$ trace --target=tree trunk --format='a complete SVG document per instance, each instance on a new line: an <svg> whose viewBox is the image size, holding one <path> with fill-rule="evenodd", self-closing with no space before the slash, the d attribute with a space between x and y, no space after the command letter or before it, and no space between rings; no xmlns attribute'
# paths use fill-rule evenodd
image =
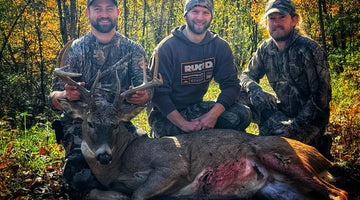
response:
<svg viewBox="0 0 360 200"><path fill-rule="evenodd" d="M45 75L45 71L43 53L42 40L41 33L42 33L40 29L41 25L41 20L37 17L40 17L41 13L39 12L35 18L35 26L38 39L39 56L40 61L38 62L39 66L40 74L40 101L41 103L39 107L40 108L40 112L43 112L43 109L45 105L46 101L45 89L46 87L44 83Z"/></svg>
<svg viewBox="0 0 360 200"><path fill-rule="evenodd" d="M146 23L146 8L147 4L146 0L144 0L143 14L142 27L142 36L141 45L145 48L146 48L145 45L145 39Z"/></svg>
<svg viewBox="0 0 360 200"><path fill-rule="evenodd" d="M75 39L77 37L76 30L76 6L77 8L76 4L76 0L70 0L70 13L69 17L70 21L69 31L70 33L70 37L71 39Z"/></svg>
<svg viewBox="0 0 360 200"><path fill-rule="evenodd" d="M66 44L68 40L68 36L66 22L64 15L63 5L63 0L57 0L58 10L59 19L60 25L60 33L62 37L62 40L63 44Z"/></svg>
<svg viewBox="0 0 360 200"><path fill-rule="evenodd" d="M156 28L155 29L154 33L155 43L158 44L163 38L162 28L163 26L163 18L165 10L165 5L167 0L162 0L161 8L159 17L157 18L158 20L159 21L155 24L154 24Z"/></svg>
<svg viewBox="0 0 360 200"><path fill-rule="evenodd" d="M258 22L257 24L254 20L253 23L254 21L252 28L252 44L253 44L251 48L251 52L250 56L251 55L256 51L258 43Z"/></svg>
<svg viewBox="0 0 360 200"><path fill-rule="evenodd" d="M169 35L171 31L173 28L174 18L175 20L174 11L174 0L170 0L170 6L169 6L170 8L168 18L167 26L167 30L166 35Z"/></svg>
<svg viewBox="0 0 360 200"><path fill-rule="evenodd" d="M129 13L127 5L127 0L123 0L124 14L124 21L123 19L124 23L124 33L123 33L125 37L128 37L127 23L128 21L128 13Z"/></svg>
<svg viewBox="0 0 360 200"><path fill-rule="evenodd" d="M319 21L321 33L322 39L322 45L325 51L326 52L327 52L326 41L325 32L324 25L323 14L322 9L322 5L323 5L321 1L323 0L318 0L318 7Z"/></svg>

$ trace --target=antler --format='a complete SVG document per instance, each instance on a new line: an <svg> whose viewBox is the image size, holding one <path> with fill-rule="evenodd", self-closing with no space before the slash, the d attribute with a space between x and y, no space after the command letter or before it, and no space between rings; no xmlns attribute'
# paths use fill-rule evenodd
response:
<svg viewBox="0 0 360 200"><path fill-rule="evenodd" d="M71 77L79 77L83 75L80 73L67 72L63 70L67 68L70 66L64 66L67 55L73 41L74 40L69 40L64 46L60 52L58 58L57 57L56 67L54 70L54 75L60 78L64 83L69 85L76 86L78 91L83 95L86 100L89 100L89 98L95 87L98 81L100 76L100 72L98 72L96 79L93 84L91 90L91 92L89 91L84 87L73 80L72 81Z"/></svg>
<svg viewBox="0 0 360 200"><path fill-rule="evenodd" d="M101 75L101 73L99 70L98 72L95 80L91 88L91 91L87 90L87 89L70 78L71 77L78 77L83 75L80 73L64 72L66 71L62 70L70 66L64 66L66 67L59 68L55 68L54 73L54 75L59 77L63 82L69 85L76 86L79 93L86 99L84 100L88 102L91 95L94 94L94 91L97 84Z"/></svg>
<svg viewBox="0 0 360 200"><path fill-rule="evenodd" d="M158 73L158 61L157 59L153 59L153 62L155 62L155 66L153 75L153 79L150 81L147 80L146 69L147 68L143 67L143 83L140 85L131 89L127 90L120 94L120 98L124 98L135 93L137 91L143 90L161 85L162 83L163 85L163 80L160 73Z"/></svg>

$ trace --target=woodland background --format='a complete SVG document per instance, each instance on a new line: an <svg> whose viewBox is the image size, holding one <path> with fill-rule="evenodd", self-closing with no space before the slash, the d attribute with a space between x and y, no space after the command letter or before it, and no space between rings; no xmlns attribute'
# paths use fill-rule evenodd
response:
<svg viewBox="0 0 360 200"><path fill-rule="evenodd" d="M85 12L86 0L0 0L0 199L68 199L66 187L60 177L63 164L64 153L61 146L57 145L50 123L60 115L51 109L47 98L50 92L54 66L59 51L68 40L80 37L87 33L90 28ZM334 142L332 150L336 164L341 167L336 170L335 174L358 179L360 175L360 89L360 0L293 0L297 5L297 10L302 17L302 28L308 36L317 41L327 52L331 71L333 98L331 104L331 114L328 132L333 138ZM241 73L248 61L260 43L268 36L266 31L260 24L266 1L262 0L215 0L215 10L211 28L228 41L234 53L235 63ZM120 15L117 28L119 32L142 45L149 57L157 44L175 27L184 23L183 14L184 0L119 0ZM147 132L146 115L143 113L133 120L137 127ZM248 130L256 134L256 127ZM354 200L360 198L350 192ZM266 86L266 81L261 82ZM216 93L216 86L213 92Z"/></svg>

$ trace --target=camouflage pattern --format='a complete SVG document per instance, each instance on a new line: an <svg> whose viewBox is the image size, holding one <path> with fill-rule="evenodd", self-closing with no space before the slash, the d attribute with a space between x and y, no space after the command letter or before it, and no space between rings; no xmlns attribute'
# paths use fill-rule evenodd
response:
<svg viewBox="0 0 360 200"><path fill-rule="evenodd" d="M103 98L109 102L113 102L117 89L115 71L116 70L121 83L121 92L125 91L132 85L136 86L141 84L143 80L143 68L147 68L147 62L144 49L138 44L128 39L117 33L115 35L109 43L105 44L100 43L91 32L83 37L73 42L68 54L65 65L70 66L64 70L66 71L80 73L83 75L77 78L72 78L78 82L85 82L85 88L90 89L95 79L97 72L100 70L102 72L98 87L101 87L99 98ZM63 115L61 120L64 127L64 139L69 138L71 143L72 142L78 143L81 139L80 131L73 131L81 128L76 121L69 118ZM64 91L64 84L59 78L55 77L53 83L52 91ZM69 134L73 136L68 136Z"/></svg>
<svg viewBox="0 0 360 200"><path fill-rule="evenodd" d="M236 103L230 107L226 110L220 115L214 128L229 129L233 129L243 131L247 128L251 121L251 112L249 108L241 104ZM172 123L165 117L162 114L159 110L152 110L152 111L149 117L149 124L152 128L151 132L151 136L156 138L158 137L179 135L184 133L183 131ZM216 103L213 101L205 101L198 103L181 110L179 110L180 114L187 120L195 119L208 112Z"/></svg>
<svg viewBox="0 0 360 200"><path fill-rule="evenodd" d="M113 99L116 88L116 83L115 70L117 70L119 78L121 82L121 90L122 92L128 89L130 85L136 86L141 84L143 79L143 67L147 67L147 62L144 49L138 44L124 37L118 33L116 33L112 40L108 44L103 44L98 41L92 33L89 33L81 38L74 41L68 54L65 64L69 66L65 71L82 73L82 77L72 79L79 82L82 81L86 83L85 88L90 89L95 79L97 73L100 69L102 75L99 82L104 90L108 92L106 99L110 101ZM52 91L60 91L64 90L64 84L60 79L56 77L53 82Z"/></svg>
<svg viewBox="0 0 360 200"><path fill-rule="evenodd" d="M90 89L95 79L97 72L100 70L102 74L97 87L102 88L96 91L98 96L94 98L100 98L109 102L113 102L117 89L115 71L116 70L121 83L121 92L127 90L131 85L136 86L141 84L143 80L143 68L147 68L147 62L144 49L138 44L128 39L117 33L115 35L109 43L105 44L100 43L91 32L84 36L74 41L69 51L65 64L68 68L64 71L81 73L82 77L72 78L78 82L85 82L85 88ZM91 173L81 153L80 144L81 146L81 121L71 118L65 113L63 113L60 120L63 129L56 131L57 138L60 138L66 152L66 158L67 160L64 171L64 177L72 189L80 191L88 190L98 185L97 181ZM64 84L59 78L54 77L52 91L64 91ZM136 133L136 129L131 122L123 122L130 132ZM146 92L152 93L150 90ZM61 132L61 136L57 135Z"/></svg>
<svg viewBox="0 0 360 200"><path fill-rule="evenodd" d="M278 99L277 109L263 109L249 105L253 109L255 113L260 114L259 123L260 135L272 135L276 134L296 139L305 143L311 143L316 136L322 135L329 120L329 103L331 99L330 73L325 51L314 41L307 37L300 35L297 30L294 30L284 50L280 52L274 42L271 38L262 43L249 63L247 69L245 69L240 77L240 85L249 93L254 90L262 90L258 84L260 80L265 74ZM280 132L278 130L286 127L286 131Z"/></svg>

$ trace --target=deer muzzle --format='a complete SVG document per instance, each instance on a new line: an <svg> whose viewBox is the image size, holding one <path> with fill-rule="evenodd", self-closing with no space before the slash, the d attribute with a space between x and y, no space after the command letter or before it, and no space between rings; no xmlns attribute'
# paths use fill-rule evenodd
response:
<svg viewBox="0 0 360 200"><path fill-rule="evenodd" d="M100 164L105 165L109 164L112 160L112 155L111 150L109 146L110 145L104 144L103 144L96 150L95 155L95 156L97 160Z"/></svg>

